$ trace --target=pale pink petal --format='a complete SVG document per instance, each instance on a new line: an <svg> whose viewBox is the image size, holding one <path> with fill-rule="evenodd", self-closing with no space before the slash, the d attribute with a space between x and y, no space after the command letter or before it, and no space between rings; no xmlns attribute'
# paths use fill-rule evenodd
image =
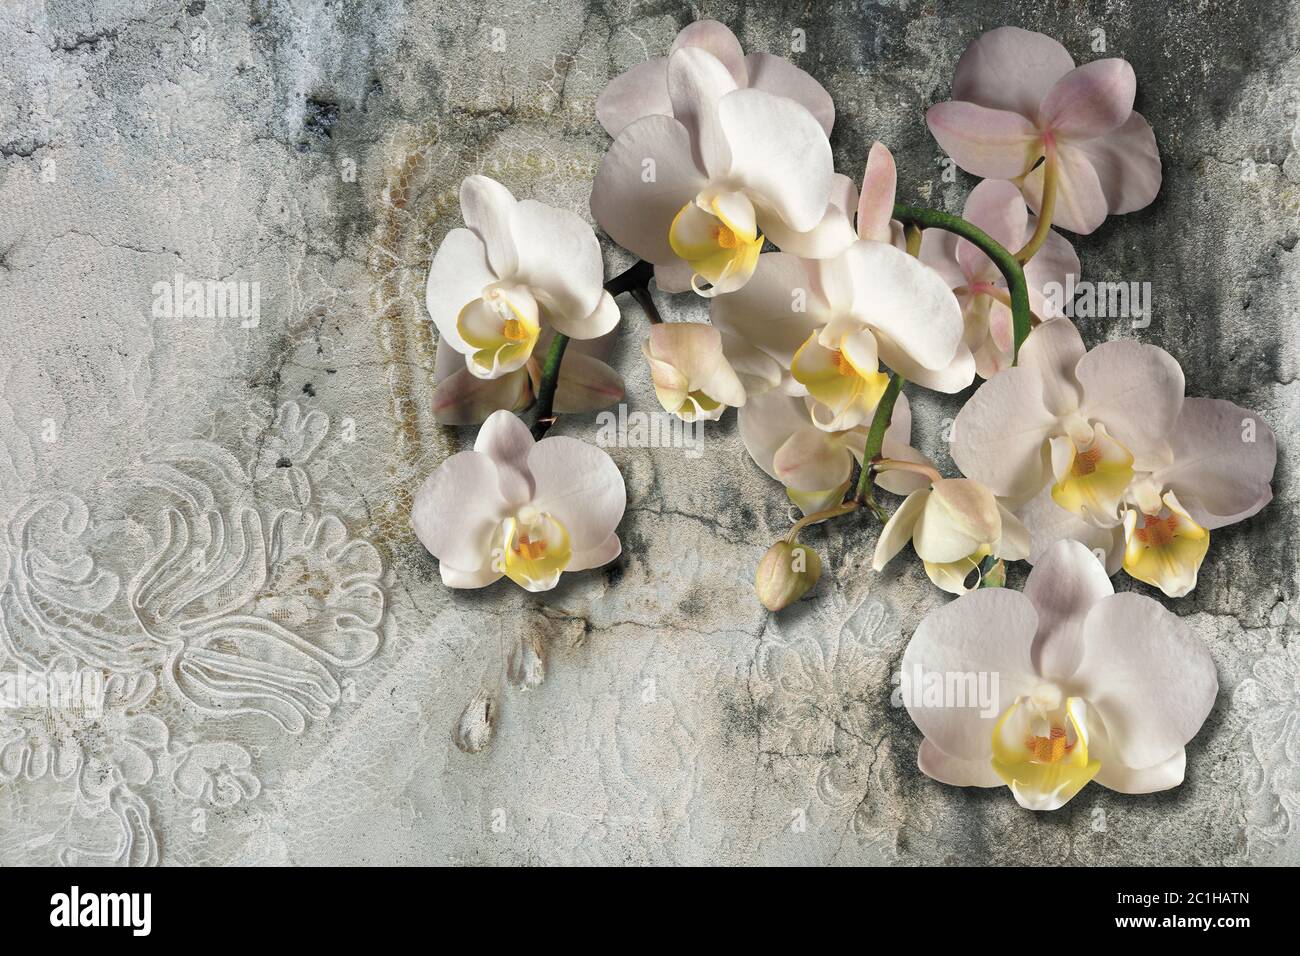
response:
<svg viewBox="0 0 1300 956"><path fill-rule="evenodd" d="M674 262L678 259L668 243L669 230L674 219L683 206L693 201L705 182L705 177L692 159L690 135L682 124L669 117L653 116L638 120L623 130L607 152L593 184L591 210L594 218L617 243L641 258L657 264Z"/></svg>
<svg viewBox="0 0 1300 956"><path fill-rule="evenodd" d="M784 58L766 53L753 53L746 57L749 76L748 85L752 88L794 100L810 112L822 127L828 137L831 133L835 117L835 107L829 94L813 77Z"/></svg>
<svg viewBox="0 0 1300 956"><path fill-rule="evenodd" d="M1019 508L1018 513L1030 534L1029 562L1036 565L1054 545L1064 540L1076 541L1087 547L1104 567L1107 575L1115 575L1122 565L1124 540L1122 526L1102 528L1057 505L1051 496L1051 484L1045 484L1042 490Z"/></svg>
<svg viewBox="0 0 1300 956"><path fill-rule="evenodd" d="M498 277L505 278L514 274L517 264L517 249L512 233L512 220L516 205L516 199L505 186L485 176L473 175L463 179L460 191L462 214L465 223L483 240L492 269Z"/></svg>
<svg viewBox="0 0 1300 956"><path fill-rule="evenodd" d="M672 261L655 265L655 280L658 290L669 293L677 293L693 291L693 279L695 272L691 264L679 259Z"/></svg>
<svg viewBox="0 0 1300 956"><path fill-rule="evenodd" d="M1027 559L1030 548L1030 535L1028 530L1020 519L1001 502L998 502L998 509L1001 520L1000 535L992 550L993 557L1008 561L1017 561Z"/></svg>
<svg viewBox="0 0 1300 956"><path fill-rule="evenodd" d="M1074 60L1058 41L1045 35L1015 27L1000 27L984 34L970 44L957 63L953 80L953 99L970 101L992 108L1017 112L1029 118L1035 117L1040 103L1047 91L1062 77L1074 69Z"/></svg>
<svg viewBox="0 0 1300 956"><path fill-rule="evenodd" d="M1028 214L1023 197L1016 185L1006 180L986 179L974 188L966 201L963 216L970 223L978 227L1012 253L1018 251L1027 238L1027 226ZM958 259L967 275L977 275L996 268L988 257L969 241L962 239L957 244Z"/></svg>
<svg viewBox="0 0 1300 956"><path fill-rule="evenodd" d="M1023 593L1033 603L1038 615L1038 629L1031 655L1037 674L1054 681L1066 681L1076 670L1083 654L1082 633L1083 623L1094 604L1115 592L1105 570L1090 549L1077 541L1063 540L1048 548L1035 564L1025 584Z"/></svg>
<svg viewBox="0 0 1300 956"><path fill-rule="evenodd" d="M970 694L960 707L952 700L949 706L926 706L918 688L903 697L909 713L926 738L942 751L962 761L991 759L992 730L998 716L1018 697L1029 694L1039 681L1032 668L1030 652L1038 620L1032 604L1019 592L1003 588L988 588L971 592L931 612L921 621L904 653L901 667L905 680L914 680L915 675L947 674L998 675L996 685L997 699L985 707Z"/></svg>
<svg viewBox="0 0 1300 956"><path fill-rule="evenodd" d="M1055 415L1065 415L1077 409L1081 399L1081 390L1076 378L1076 368L1086 352L1082 339L1074 325L1066 318L1044 322L1032 331L1022 346L1019 358L1019 366L1039 372L1042 383L1042 397L1044 406Z"/></svg>
<svg viewBox="0 0 1300 956"><path fill-rule="evenodd" d="M723 354L734 370L748 394L753 395L775 388L781 384L783 370L781 365L769 355L754 345L733 334L722 333L721 337Z"/></svg>
<svg viewBox="0 0 1300 956"><path fill-rule="evenodd" d="M1056 200L1053 216L1053 225L1080 234L1090 234L1104 222L1109 210L1097 173L1088 156L1078 144L1064 141L1056 146L1057 161L1059 165ZM1022 190L1027 202L1036 215L1040 212L1045 164L1041 164L1023 179Z"/></svg>
<svg viewBox="0 0 1300 956"><path fill-rule="evenodd" d="M1002 371L984 383L966 403L955 419L951 455L963 474L981 483L999 497L1023 498L1036 492L1046 481L1049 474L1044 458L1047 439L1055 431L1056 419L1044 406L1042 380L1035 370L1017 367Z"/></svg>
<svg viewBox="0 0 1300 956"><path fill-rule="evenodd" d="M731 177L743 184L756 205L773 212L792 230L805 233L817 226L825 216L834 185L834 173L831 150L825 132L810 113L794 101L753 89L743 89L724 96L718 106L718 117L731 153Z"/></svg>
<svg viewBox="0 0 1300 956"><path fill-rule="evenodd" d="M891 222L896 193L897 177L896 165L891 153L883 143L875 142L870 149L857 210L857 234L861 239L886 242L891 240Z"/></svg>
<svg viewBox="0 0 1300 956"><path fill-rule="evenodd" d="M729 28L717 21L705 19L690 23L679 32L671 47L670 54L687 47L699 48L711 54L724 65L733 79L735 86L754 85L743 49L739 41Z"/></svg>
<svg viewBox="0 0 1300 956"><path fill-rule="evenodd" d="M499 411L492 414L483 425L475 441L474 450L491 458L497 465L500 491L503 498L511 507L520 507L533 496L533 481L527 469L527 457L534 444L529 428L515 415L506 411Z"/></svg>
<svg viewBox="0 0 1300 956"><path fill-rule="evenodd" d="M826 432L808 422L794 432L776 451L773 460L773 469L777 478L789 488L799 491L819 491L836 488L848 479L852 468L852 457L844 445Z"/></svg>
<svg viewBox="0 0 1300 956"><path fill-rule="evenodd" d="M540 512L549 514L565 526L575 553L600 546L613 534L624 513L626 502L626 491L622 476L606 452L591 444L565 436L552 436L536 443L528 454L528 468L533 478L535 493L532 505Z"/></svg>
<svg viewBox="0 0 1300 956"><path fill-rule="evenodd" d="M882 456L890 459L914 462L934 467L933 463L924 455L910 445L912 417L907 395L900 392L882 443ZM929 486L929 477L912 471L898 469L882 472L876 476L876 485L896 495L906 496Z"/></svg>
<svg viewBox="0 0 1300 956"><path fill-rule="evenodd" d="M1126 766L1114 752L1104 721L1095 708L1089 707L1087 722L1089 734L1089 757L1100 760L1101 766L1092 781L1110 789L1124 794L1145 794L1171 789L1180 785L1184 781L1186 765L1186 748L1179 748L1173 756L1151 767L1136 769Z"/></svg>
<svg viewBox="0 0 1300 956"><path fill-rule="evenodd" d="M667 57L659 57L637 65L610 81L597 100L595 109L598 120L611 137L615 137L632 122L650 115L672 116L672 106L667 87Z"/></svg>
<svg viewBox="0 0 1300 956"><path fill-rule="evenodd" d="M440 562L439 567L440 578L444 586L459 589L475 589L489 585L502 577L502 572L495 569L490 561L475 570L464 570L456 568L445 562Z"/></svg>
<svg viewBox="0 0 1300 956"><path fill-rule="evenodd" d="M1139 113L1133 112L1122 126L1104 136L1074 144L1086 155L1094 169L1107 202L1109 214L1123 214L1144 208L1155 199L1162 183L1162 167L1156 140L1150 125Z"/></svg>
<svg viewBox="0 0 1300 956"><path fill-rule="evenodd" d="M810 259L824 259L839 255L857 239L849 214L833 200L828 206L822 220L810 230L800 232L790 228L769 207L759 207L761 229L768 239L782 251ZM836 175L836 181L846 178Z"/></svg>
<svg viewBox="0 0 1300 956"><path fill-rule="evenodd" d="M1031 307L1039 318L1045 320L1064 316L1065 296L1067 289L1067 277L1073 275L1076 287L1082 274L1079 259L1071 244L1057 231L1049 231L1047 238L1038 251L1023 269L1031 300ZM1030 215L1026 230L1031 233L1037 225L1037 217ZM1048 299L1061 309L1053 312L1047 308Z"/></svg>
<svg viewBox="0 0 1300 956"><path fill-rule="evenodd" d="M1097 603L1083 622L1083 655L1070 685L1100 713L1107 730L1111 750L1124 765L1138 769L1152 767L1173 757L1198 732L1213 705L1218 689L1214 663L1206 647L1196 638L1184 620L1151 599L1131 592L1108 596Z"/></svg>
<svg viewBox="0 0 1300 956"><path fill-rule="evenodd" d="M970 479L954 478L934 481L929 501L913 532L914 549L923 560L938 563L958 561L972 554L983 544L989 544L997 539L1000 525L1000 515L995 497L985 488Z"/></svg>
<svg viewBox="0 0 1300 956"><path fill-rule="evenodd" d="M954 289L968 284L971 278L962 269L957 258L957 246L959 239L955 234L939 229L928 229L923 232L919 258L921 262L940 273L949 287Z"/></svg>
<svg viewBox="0 0 1300 956"><path fill-rule="evenodd" d="M1129 341L1113 341L1101 344L1079 360L1075 372L1082 391L1080 410L1085 417L1105 423L1109 434L1132 454L1140 467L1157 459L1167 447L1183 405L1184 377L1178 362L1161 348Z"/></svg>
<svg viewBox="0 0 1300 956"><path fill-rule="evenodd" d="M775 454L796 431L809 425L809 416L804 399L787 395L776 389L752 395L738 413L738 422L741 438L751 458L768 476L780 481L774 465Z"/></svg>
<svg viewBox="0 0 1300 956"><path fill-rule="evenodd" d="M711 398L730 406L739 406L745 404L745 391L734 371L723 355L720 329L704 323L674 322L651 325L645 347L647 356L660 363L664 363L685 377L685 388L689 391L701 390Z"/></svg>
<svg viewBox="0 0 1300 956"><path fill-rule="evenodd" d="M1120 127L1131 115L1136 91L1136 78L1132 67L1120 58L1109 58L1091 62L1072 71L1058 81L1044 97L1038 113L1039 126L1045 130L1049 129L1062 137L1088 139L1104 135Z"/></svg>
<svg viewBox="0 0 1300 956"><path fill-rule="evenodd" d="M438 466L417 491L412 508L411 523L418 538L434 556L458 568L481 568L489 556L493 534L506 514L507 504L500 496L497 465L488 456L475 451L466 451L451 456Z"/></svg>
<svg viewBox="0 0 1300 956"><path fill-rule="evenodd" d="M579 414L606 407L619 401L625 396L625 388L620 373L602 361L578 351L571 345L566 350L560 369L553 406L555 412L561 414Z"/></svg>
<svg viewBox="0 0 1300 956"><path fill-rule="evenodd" d="M873 570L880 572L912 538L916 525L924 511L930 496L929 487L922 487L909 495L889 519L881 530L873 556Z"/></svg>
<svg viewBox="0 0 1300 956"><path fill-rule="evenodd" d="M1173 462L1152 475L1156 483L1175 492L1178 500L1198 524L1210 530L1244 520L1257 512L1272 499L1271 481L1276 467L1277 453L1275 434L1258 415L1225 400L1187 397L1170 442Z"/></svg>
<svg viewBox="0 0 1300 956"><path fill-rule="evenodd" d="M986 108L970 102L954 101L936 104L927 111L926 120L934 138L960 168L975 175L992 179L1014 179L1026 173L1043 151L1039 132L1029 120L1017 113Z"/></svg>
<svg viewBox="0 0 1300 956"><path fill-rule="evenodd" d="M546 308L545 317L551 327L575 340L587 340L602 337L613 330L621 318L619 307L613 297L602 289L595 307L589 314L579 317L575 314L562 313Z"/></svg>
<svg viewBox="0 0 1300 956"><path fill-rule="evenodd" d="M494 379L484 379L474 375L465 367L463 356L448 347L448 351L459 358L459 368L440 381L434 389L432 409L436 420L443 425L477 425L497 410L517 411L525 407L532 399L531 385L526 370L518 369ZM444 343L439 343L439 357L444 353Z"/></svg>
<svg viewBox="0 0 1300 956"><path fill-rule="evenodd" d="M941 369L929 369L914 361L904 348L883 332L877 331L876 336L880 360L891 369L903 376L906 380L922 387L949 394L953 394L963 390L973 382L976 368L973 355L963 341L959 343L951 361Z"/></svg>
<svg viewBox="0 0 1300 956"><path fill-rule="evenodd" d="M816 292L806 261L785 253L765 253L759 256L756 270L744 287L734 292L715 297L710 301L710 321L722 332L735 336L760 349L788 369L795 352L828 318L827 305Z"/></svg>
<svg viewBox="0 0 1300 956"><path fill-rule="evenodd" d="M723 63L705 49L688 46L677 49L669 58L667 77L669 94L673 104L673 115L690 132L694 162L711 176L718 177L725 175L730 159L730 150L719 123L718 106L723 97L737 89L736 82Z"/></svg>
<svg viewBox="0 0 1300 956"><path fill-rule="evenodd" d="M947 785L966 787L971 786L990 788L1004 786L1004 781L992 768L991 759L964 760L950 756L939 749L933 742L927 738L922 741L918 753L918 768L929 777Z"/></svg>
<svg viewBox="0 0 1300 956"><path fill-rule="evenodd" d="M621 542L616 534L611 534L604 542L591 549L574 552L565 570L570 572L579 571L602 566L616 559L621 553Z"/></svg>
<svg viewBox="0 0 1300 956"><path fill-rule="evenodd" d="M426 287L426 307L439 333L440 341L445 341L460 353L471 353L475 350L460 335L457 324L460 313L466 305L481 297L485 288L497 280L488 263L486 249L481 239L471 229L459 228L451 231L442 242L431 264Z"/></svg>
<svg viewBox="0 0 1300 956"><path fill-rule="evenodd" d="M603 263L599 244L591 227L576 214L526 199L515 206L512 227L518 250L517 280L527 285L545 311L547 320L560 332L582 338L591 338L609 332L612 300L602 312L597 311L606 295L603 289Z"/></svg>

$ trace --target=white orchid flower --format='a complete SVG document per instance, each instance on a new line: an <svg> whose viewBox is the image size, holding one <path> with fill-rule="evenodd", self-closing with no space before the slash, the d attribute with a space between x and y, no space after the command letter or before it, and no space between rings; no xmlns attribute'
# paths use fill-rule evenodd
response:
<svg viewBox="0 0 1300 956"><path fill-rule="evenodd" d="M670 54L685 47L701 48L712 54L725 66L738 88L752 88L792 99L804 106L817 120L827 135L831 134L835 116L834 104L829 94L814 78L784 58L766 53L745 54L738 39L725 25L713 20L701 20L684 27L674 40ZM658 57L637 65L609 83L595 104L597 118L609 134L615 137L635 120L652 115L674 116L668 84L668 57Z"/></svg>
<svg viewBox="0 0 1300 956"><path fill-rule="evenodd" d="M1003 276L991 259L972 243L944 230L933 229L924 231L919 258L942 275L957 295L965 322L965 343L973 354L977 374L986 379L1011 366L1014 349L1014 333L1009 293ZM1025 245L1034 232L1038 220L1029 214L1019 190L1010 181L984 180L973 189L966 202L962 216L1013 253ZM1068 241L1056 231L1050 231L1043 245L1023 267L1032 313L1041 319L1057 318L1047 291L1053 282L1064 288L1070 275L1081 276L1079 259Z"/></svg>
<svg viewBox="0 0 1300 956"><path fill-rule="evenodd" d="M964 342L960 305L941 276L903 251L881 242L860 239L835 258L808 261L785 253L765 253L752 280L740 291L712 299L710 320L727 335L755 347L791 373L793 380L814 399L810 411L813 422L826 431L841 431L869 421L889 381L881 362L917 384L946 392L958 392L974 379L974 361Z"/></svg>
<svg viewBox="0 0 1300 956"><path fill-rule="evenodd" d="M552 436L535 443L527 426L508 411L492 413L480 430L473 450L454 454L438 466L417 492L410 521L420 541L439 560L442 583L454 588L480 588L505 576L531 592L553 589L562 573L598 567L616 558L622 549L615 531L626 506L624 480L604 450L570 437Z"/></svg>
<svg viewBox="0 0 1300 956"><path fill-rule="evenodd" d="M853 241L846 202L852 183L834 173L830 146L824 129L807 109L794 100L753 88L741 88L723 62L702 46L682 46L670 56L667 67L667 84L673 115L646 115L622 129L605 157L595 180L591 201L592 215L617 243L655 266L658 287L670 292L693 289L706 296L741 288L753 272L765 236L782 248L808 256L832 255Z"/></svg>
<svg viewBox="0 0 1300 956"><path fill-rule="evenodd" d="M577 215L530 200L517 201L505 187L487 177L475 175L463 180L460 199L467 228L453 229L442 242L431 264L426 293L427 308L443 340L463 355L468 370L478 378L496 379L523 367L531 358L544 326L576 339L596 338L609 332L619 321L619 309L603 287L603 259L593 229Z"/></svg>
<svg viewBox="0 0 1300 956"><path fill-rule="evenodd" d="M1053 546L1031 572L1023 593L1001 588L979 589L930 613L919 625L903 657L904 703L924 737L918 756L919 769L934 779L953 786L1009 787L1019 805L1035 811L1062 807L1090 781L1122 793L1149 793L1179 786L1185 774L1185 745L1196 735L1213 705L1219 687L1212 658L1184 621L1150 598L1131 593L1115 594L1103 568L1083 544L1065 540ZM972 683L988 688L988 700L978 693L963 693ZM945 690L960 682L963 692L947 699Z"/></svg>
<svg viewBox="0 0 1300 956"><path fill-rule="evenodd" d="M1067 511L1102 528L1115 526L1129 484L1140 470L1155 470L1168 459L1169 441L1183 404L1184 377L1178 362L1160 348L1126 341L1107 342L1086 353L1077 330L1065 319L1053 319L1035 328L1021 348L1019 366L1001 371L982 385L963 408L955 420L951 457L965 475L982 483L998 496L1025 502L1050 484L1052 501Z"/></svg>
<svg viewBox="0 0 1300 956"><path fill-rule="evenodd" d="M948 593L963 594L967 591L966 581L986 557L1010 560L1021 560L1029 554L1029 535L1022 523L986 488L968 479L942 479L910 494L882 529L873 559L873 569L880 572L910 539L930 581Z"/></svg>
<svg viewBox="0 0 1300 956"><path fill-rule="evenodd" d="M717 329L702 323L669 323L653 325L643 346L643 353L650 367L656 395L664 409L686 421L704 420L717 421L728 406L742 406L746 400L745 388L723 353L721 335Z"/></svg>
<svg viewBox="0 0 1300 956"><path fill-rule="evenodd" d="M751 396L738 413L740 435L750 456L765 473L785 485L789 498L807 515L839 503L848 490L855 460L860 464L866 447L868 427L863 426L839 432L829 432L812 425L809 416L810 398L787 395L781 388L774 388ZM910 446L911 414L906 395L900 394L882 444L882 457L934 467L926 457ZM889 470L878 475L875 484L895 494L906 495L928 484L926 476L905 470Z"/></svg>

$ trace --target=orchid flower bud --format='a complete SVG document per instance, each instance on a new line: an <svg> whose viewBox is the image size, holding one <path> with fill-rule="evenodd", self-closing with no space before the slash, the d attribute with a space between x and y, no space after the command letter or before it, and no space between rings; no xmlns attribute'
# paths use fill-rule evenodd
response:
<svg viewBox="0 0 1300 956"><path fill-rule="evenodd" d="M758 567L755 584L759 599L766 608L774 612L779 611L795 602L816 584L821 574L821 560L815 551L805 545L782 539L774 544L765 554Z"/></svg>

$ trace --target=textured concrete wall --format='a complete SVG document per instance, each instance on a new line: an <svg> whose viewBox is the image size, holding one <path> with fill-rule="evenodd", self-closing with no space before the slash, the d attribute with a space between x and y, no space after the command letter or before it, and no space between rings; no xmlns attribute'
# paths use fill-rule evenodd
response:
<svg viewBox="0 0 1300 956"><path fill-rule="evenodd" d="M1198 4L1012 2L670 3L257 0L6 0L0 14L0 511L11 529L0 568L5 658L48 666L61 654L99 660L85 633L108 633L121 702L110 725L9 720L3 740L27 762L0 783L0 862L632 862L1145 863L1296 862L1300 772L1296 446L1300 267L1300 11L1285 0L1207 0ZM1156 203L1077 242L1086 278L1152 283L1154 321L1079 320L1086 343L1132 337L1168 348L1184 365L1189 394L1224 397L1260 412L1280 436L1274 502L1256 518L1216 533L1194 595L1168 602L1212 648L1223 686L1218 705L1188 753L1188 782L1171 793L1128 798L1093 787L1056 814L1029 815L1003 793L946 789L914 769L919 732L890 702L890 676L917 621L945 600L913 561L870 572L876 529L850 520L810 535L829 568L813 597L775 619L752 598L753 567L791 518L783 493L748 461L729 414L694 461L674 449L612 449L629 487L621 559L536 597L502 583L481 592L448 592L406 526L411 494L432 467L473 438L431 421L433 339L421 305L430 254L458 220L457 187L464 174L484 171L526 196L582 212L607 138L593 118L594 99L611 76L667 49L679 27L705 14L729 24L748 50L789 53L792 29L806 30L807 51L794 55L836 98L836 165L856 178L875 138L896 154L902 200L958 211L973 181L946 182L922 112L947 96L956 57L980 31L1009 23L1049 33L1086 61L1096 32L1138 72L1138 104L1159 140L1166 183ZM367 618L368 661L338 653L309 670L326 703L297 724L267 716L294 693L276 685L243 713L224 709L184 680L197 654L189 623L221 595L169 606L166 640L141 642L120 606L163 539L161 512L190 514L204 560L244 539L268 542L266 573L251 572L241 613L323 641L336 597ZM260 323L153 317L153 284L180 274L260 283ZM22 588L52 589L33 553L94 588L62 588L73 624L53 638ZM633 408L655 408L639 349L644 320L627 305L618 357ZM961 401L914 395L916 442L949 469L940 426ZM495 740L477 755L453 747L450 731L475 695L496 721ZM42 523L30 504L56 491L85 506L87 522ZM502 674L537 644L547 678L526 691ZM160 459L195 482L182 502L158 475ZM701 319L701 301L663 298L665 312ZM594 439L591 418L561 421L558 432ZM607 244L609 274L630 260ZM246 632L231 647L266 655Z"/></svg>

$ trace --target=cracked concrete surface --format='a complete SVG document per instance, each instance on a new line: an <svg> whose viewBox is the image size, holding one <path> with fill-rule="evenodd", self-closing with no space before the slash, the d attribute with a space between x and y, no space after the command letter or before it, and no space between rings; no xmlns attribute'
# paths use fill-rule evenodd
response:
<svg viewBox="0 0 1300 956"><path fill-rule="evenodd" d="M70 753L120 782L91 832L66 781L33 772L0 783L0 863L45 862L60 845L154 862L773 863L1296 863L1300 772L1296 446L1300 278L1300 7L1281 0L1173 4L902 1L869 3L385 2L361 5L313 0L9 0L0 12L0 516L11 529L35 496L64 488L89 504L102 538L143 534L159 505L141 492L121 514L104 503L131 490L118 471L172 443L196 440L254 462L273 444L276 458L252 476L245 505L269 526L281 508L333 515L382 559L385 612L377 654L355 667L332 666L339 699L294 735L255 713L215 716L178 697L160 671L157 690L136 707L166 724L167 743L130 762L84 730ZM746 457L731 416L708 430L702 459L671 449L611 449L629 487L621 559L536 597L500 584L480 592L448 592L406 525L411 494L434 465L472 440L472 431L440 428L429 415L434 339L423 312L423 281L433 249L459 221L457 185L468 172L487 172L517 193L582 212L607 138L594 119L594 100L610 76L667 49L679 27L706 14L730 25L748 50L789 54L792 29L806 30L807 51L793 55L836 99L836 166L856 178L875 138L897 156L901 200L959 211L973 179L946 182L922 113L947 96L957 55L980 31L1010 23L1055 35L1083 62L1104 30L1105 52L1132 62L1166 173L1157 202L1076 241L1086 279L1152 283L1154 316L1148 329L1111 319L1078 320L1087 343L1127 337L1164 346L1184 365L1188 394L1228 398L1265 416L1280 438L1274 502L1256 518L1216 533L1196 591L1168 605L1212 647L1223 691L1188 755L1188 782L1167 794L1127 798L1093 787L1055 815L1022 812L1004 792L946 789L914 769L919 736L905 712L890 706L891 676L916 622L944 600L913 561L871 573L872 526L847 520L811 534L828 568L813 596L776 618L756 604L750 583L758 557L791 520L785 497ZM155 319L152 286L175 275L259 283L261 322ZM627 302L617 357L634 410L656 407L639 350L643 320ZM944 469L952 466L939 435L961 400L913 392L914 438ZM453 747L450 730L478 691L496 701L496 739L473 756ZM195 794L185 756L224 742L216 767L246 785L234 803ZM525 690L504 680L506 658L530 639L544 649L546 680ZM703 303L659 296L664 312L700 319ZM591 417L561 421L558 432L594 440ZM21 571L12 529L0 581ZM630 259L605 241L609 275ZM0 629L18 627L6 594Z"/></svg>

